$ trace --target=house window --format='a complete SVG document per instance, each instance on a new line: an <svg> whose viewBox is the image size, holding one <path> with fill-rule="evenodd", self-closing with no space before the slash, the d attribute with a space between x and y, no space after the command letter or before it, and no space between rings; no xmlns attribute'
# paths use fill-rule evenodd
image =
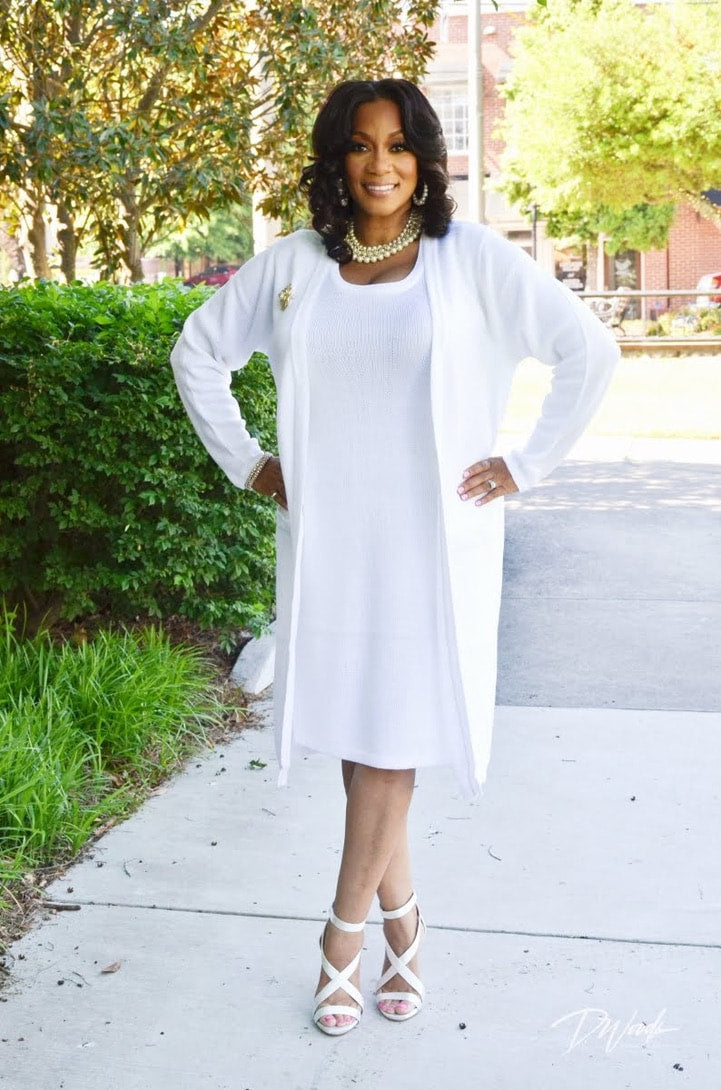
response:
<svg viewBox="0 0 721 1090"><path fill-rule="evenodd" d="M449 154L468 153L468 103L466 89L462 88L433 88L429 95L430 100L440 120Z"/></svg>

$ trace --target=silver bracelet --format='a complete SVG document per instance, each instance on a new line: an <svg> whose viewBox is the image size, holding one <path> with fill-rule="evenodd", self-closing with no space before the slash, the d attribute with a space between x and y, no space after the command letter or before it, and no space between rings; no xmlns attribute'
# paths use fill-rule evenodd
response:
<svg viewBox="0 0 721 1090"><path fill-rule="evenodd" d="M269 453L264 453L256 462L249 473L244 484L244 488L248 489L252 488L267 462L274 456Z"/></svg>

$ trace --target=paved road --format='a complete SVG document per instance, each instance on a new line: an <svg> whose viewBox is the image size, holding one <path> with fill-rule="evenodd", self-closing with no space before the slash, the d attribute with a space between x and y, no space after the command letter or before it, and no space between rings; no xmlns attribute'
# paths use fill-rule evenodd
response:
<svg viewBox="0 0 721 1090"><path fill-rule="evenodd" d="M508 501L504 594L500 634L499 703L512 705L571 706L721 711L721 466L669 462L573 462L567 463L526 496Z"/></svg>

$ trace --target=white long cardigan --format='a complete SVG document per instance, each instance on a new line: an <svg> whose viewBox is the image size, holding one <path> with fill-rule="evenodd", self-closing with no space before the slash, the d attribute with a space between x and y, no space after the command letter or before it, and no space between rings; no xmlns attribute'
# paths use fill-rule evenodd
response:
<svg viewBox="0 0 721 1090"><path fill-rule="evenodd" d="M479 793L489 762L495 697L497 629L501 593L504 509L502 499L480 507L459 498L456 491L464 467L493 454L514 370L529 355L553 367L552 385L537 424L525 445L505 458L519 490L528 489L546 476L562 460L597 408L619 355L617 344L587 307L518 248L483 226L454 221L444 239L421 239L433 325L431 360L431 407L445 531L445 562L440 577L448 631L453 634L453 683L464 728L462 763L455 768L466 795ZM291 755L294 693L305 681L295 670L295 642L300 609L300 566L304 559L304 485L309 417L306 342L306 321L327 255L316 232L303 230L282 239L244 265L221 290L189 316L171 357L180 396L205 447L231 480L240 488L262 450L248 433L230 386L231 371L243 367L254 351L267 352L278 392L277 435L290 515L279 509L277 523L275 725L281 784L286 784ZM388 451L389 473L394 451Z"/></svg>

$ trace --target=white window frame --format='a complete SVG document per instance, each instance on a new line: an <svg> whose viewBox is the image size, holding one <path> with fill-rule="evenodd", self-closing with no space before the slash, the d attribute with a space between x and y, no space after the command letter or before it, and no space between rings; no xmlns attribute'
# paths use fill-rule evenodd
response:
<svg viewBox="0 0 721 1090"><path fill-rule="evenodd" d="M433 86L428 92L429 99L441 122L449 156L468 154L469 127L468 122L468 97L466 83Z"/></svg>

